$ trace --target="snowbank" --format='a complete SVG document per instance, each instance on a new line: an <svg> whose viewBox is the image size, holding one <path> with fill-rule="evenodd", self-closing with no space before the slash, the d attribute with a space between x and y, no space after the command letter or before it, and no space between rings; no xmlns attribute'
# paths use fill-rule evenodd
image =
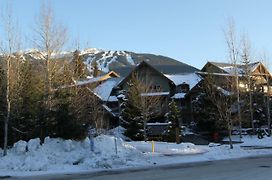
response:
<svg viewBox="0 0 272 180"><path fill-rule="evenodd" d="M272 138L270 137L264 136L264 138L263 139L259 139L255 137L257 136L243 136L242 141L244 142L240 145L243 146L259 146L268 147L272 147Z"/></svg>
<svg viewBox="0 0 272 180"><path fill-rule="evenodd" d="M112 136L102 135L94 139L95 150L93 153L90 149L90 140L87 138L82 141L63 140L55 137L54 139L47 137L42 145L40 145L40 139L33 139L28 142L23 141L19 141L8 151L8 155L0 158L0 174L6 171L55 171L84 170L110 168L115 167L115 168L135 165L131 162L141 163L141 161L146 161L143 154L139 152L136 148L123 142L123 140L119 138L116 139ZM115 139L117 145L117 155L115 149Z"/></svg>
<svg viewBox="0 0 272 180"><path fill-rule="evenodd" d="M162 142L154 142L154 152L155 154L172 155L190 155L194 154L205 153L206 151L206 150L195 145L191 143L183 143L179 144ZM139 150L145 153L151 153L152 151L152 142L130 142L131 145L135 147Z"/></svg>
<svg viewBox="0 0 272 180"><path fill-rule="evenodd" d="M18 141L12 148L8 150L8 155L4 157L0 157L0 175L15 175L20 176L37 174L60 173L68 173L83 171L91 171L105 169L111 169L132 167L151 166L179 163L207 161L245 157L267 154L272 154L272 137L266 137L260 140L256 137L244 136L243 139L244 143L234 145L234 149L230 149L228 145L212 144L208 146L201 146L188 143L183 143L179 144L162 142L155 142L155 153L152 152L152 146L151 142L138 142L132 141L128 142L124 142L122 133L123 129L119 127L110 131L110 135L103 135L99 136L94 139L94 152L91 151L90 140L87 138L82 141L66 140L46 137L42 145L40 139L33 139L27 142L23 141ZM268 147L263 149L243 148L247 146L257 146ZM0 153L4 152L0 148ZM117 149L114 145L117 144Z"/></svg>

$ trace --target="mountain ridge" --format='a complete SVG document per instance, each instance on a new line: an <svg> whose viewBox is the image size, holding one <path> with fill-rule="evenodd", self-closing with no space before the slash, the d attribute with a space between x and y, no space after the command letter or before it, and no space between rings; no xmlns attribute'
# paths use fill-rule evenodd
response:
<svg viewBox="0 0 272 180"><path fill-rule="evenodd" d="M149 53L138 53L130 51L110 50L106 50L95 48L90 48L83 50L79 51L79 55L82 57L83 61L87 68L90 73L93 71L93 67L96 61L99 70L106 73L112 70L117 72L122 76L126 76L129 72L133 68L138 64L144 61L150 64L163 73L168 74L173 74L188 73L198 71L198 69L192 66L182 62L166 56L161 55L157 55ZM36 49L27 49L29 50L19 52L23 59L37 59L41 60L44 54L44 53ZM56 59L62 59L70 61L72 60L73 54L76 51L64 51L57 54L52 54L52 57Z"/></svg>

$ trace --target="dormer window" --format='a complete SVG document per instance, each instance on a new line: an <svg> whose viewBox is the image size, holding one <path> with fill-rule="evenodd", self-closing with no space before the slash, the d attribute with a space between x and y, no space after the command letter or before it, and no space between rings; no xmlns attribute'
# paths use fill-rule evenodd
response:
<svg viewBox="0 0 272 180"><path fill-rule="evenodd" d="M185 83L182 83L184 84L179 84L181 85L177 86L176 93L187 93L189 90L189 85Z"/></svg>

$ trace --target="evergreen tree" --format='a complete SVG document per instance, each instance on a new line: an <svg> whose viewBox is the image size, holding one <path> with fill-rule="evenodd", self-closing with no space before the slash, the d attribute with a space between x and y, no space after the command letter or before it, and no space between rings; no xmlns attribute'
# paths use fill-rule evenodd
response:
<svg viewBox="0 0 272 180"><path fill-rule="evenodd" d="M16 75L18 77L18 81L15 83L13 85L14 92L12 98L15 101L12 101L11 118L13 130L12 136L13 134L13 140L16 141L22 139L27 140L36 136L35 130L36 128L36 124L39 108L39 103L42 99L42 94L36 89L39 84L37 81L36 76L33 76L34 72L33 67L30 61L21 61L19 66L16 66L16 69L12 69L17 72Z"/></svg>
<svg viewBox="0 0 272 180"><path fill-rule="evenodd" d="M218 113L218 112L216 108L212 102L206 94L201 92L203 90L200 90L200 92L197 97L197 98L192 101L192 105L194 109L194 118L196 121L196 125L195 130L199 132L204 132L202 131L208 132L209 139L211 139L212 141L213 135L213 134L219 132L222 127L224 128L225 127L221 126L220 121L219 122L216 114Z"/></svg>
<svg viewBox="0 0 272 180"><path fill-rule="evenodd" d="M73 60L74 72L74 76L73 76L76 80L84 78L86 78L85 65L83 62L83 59L81 55L80 56L80 51L76 50L73 54Z"/></svg>
<svg viewBox="0 0 272 180"><path fill-rule="evenodd" d="M169 104L169 112L167 114L167 118L169 125L168 127L167 140L173 142L180 143L180 121L181 117L180 111L176 104L174 100L172 100Z"/></svg>
<svg viewBox="0 0 272 180"><path fill-rule="evenodd" d="M241 91L241 96L247 97L243 100L246 102L245 107L240 107L243 109L247 112L241 115L247 118L242 118L246 120L245 124L246 122L246 126L248 122L247 123L248 118L254 133L255 131L254 116L253 107L253 103L254 83L254 79L252 78L252 74L250 66L251 60L252 59L251 54L251 45L248 38L244 35L243 34L242 40L241 59L242 63L244 66L244 70L243 74L245 78L245 81L246 87L248 90L248 92L246 93L242 93ZM249 109L249 114L248 112Z"/></svg>
<svg viewBox="0 0 272 180"><path fill-rule="evenodd" d="M95 77L99 76L100 72L98 68L98 65L96 61L94 61L93 66L93 77Z"/></svg>
<svg viewBox="0 0 272 180"><path fill-rule="evenodd" d="M78 124L89 126L96 127L97 129L102 128L103 124L101 115L103 114L101 110L101 105L99 100L98 102L98 97L91 93L89 88L81 87L75 87L72 91L73 97L72 95L70 106L71 106L71 110L74 112L75 120ZM82 130L82 134L86 133L85 129L83 132Z"/></svg>
<svg viewBox="0 0 272 180"><path fill-rule="evenodd" d="M57 101L53 109L52 116L53 117L49 118L54 120L49 124L47 124L47 128L49 129L48 135L52 137L59 137L65 139L72 139L79 140L84 139L87 135L87 123L85 123L77 118L76 117L76 112L72 105L72 101L74 100L75 96L71 90L72 89L64 89L60 91L59 91L55 94L55 98Z"/></svg>
<svg viewBox="0 0 272 180"><path fill-rule="evenodd" d="M122 105L123 110L122 111L120 117L122 121L122 123L126 130L125 131L124 135L132 139L133 140L143 140L143 120L141 112L137 105L139 105L141 100L140 96L140 92L137 85L138 82L134 79L132 79L128 85L130 85L129 86L126 97Z"/></svg>

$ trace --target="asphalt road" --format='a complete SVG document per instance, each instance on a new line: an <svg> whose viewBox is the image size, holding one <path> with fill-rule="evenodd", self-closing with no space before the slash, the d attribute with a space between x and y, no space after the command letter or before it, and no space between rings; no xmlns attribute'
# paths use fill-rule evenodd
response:
<svg viewBox="0 0 272 180"><path fill-rule="evenodd" d="M41 180L46 179L75 179L108 180L268 180L272 179L272 156L262 156L258 157L254 157L231 160L214 161L198 163L192 163L172 165L152 167L148 168L136 169L131 169L110 171L106 171L94 173L68 174L64 175L48 175L32 177L22 178L25 179L37 179Z"/></svg>

